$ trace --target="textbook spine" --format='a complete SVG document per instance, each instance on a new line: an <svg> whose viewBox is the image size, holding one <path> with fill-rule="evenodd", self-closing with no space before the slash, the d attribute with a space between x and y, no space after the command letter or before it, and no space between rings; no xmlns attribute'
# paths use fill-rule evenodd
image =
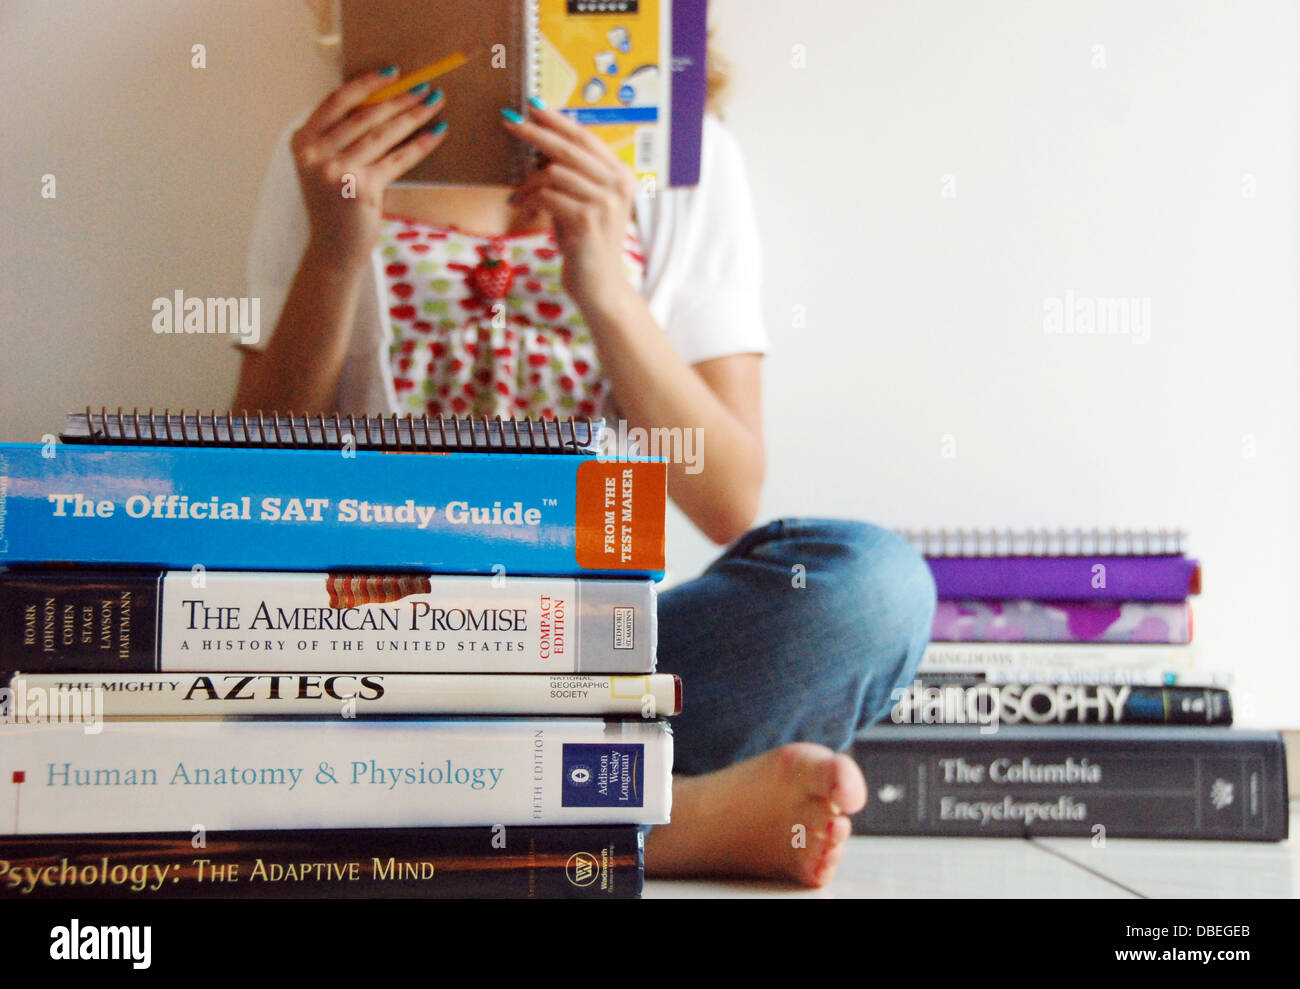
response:
<svg viewBox="0 0 1300 989"><path fill-rule="evenodd" d="M625 579L459 576L431 574L387 574L26 568L0 571L0 668L32 673L255 672L649 673L654 670L657 644L656 591L649 579Z"/></svg>

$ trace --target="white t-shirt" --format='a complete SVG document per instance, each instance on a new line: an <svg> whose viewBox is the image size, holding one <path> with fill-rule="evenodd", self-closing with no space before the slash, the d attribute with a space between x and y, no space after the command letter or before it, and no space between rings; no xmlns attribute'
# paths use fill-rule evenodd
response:
<svg viewBox="0 0 1300 989"><path fill-rule="evenodd" d="M645 256L646 273L642 289L651 313L679 355L689 364L739 353L766 353L767 346L760 301L761 256L753 207L740 148L719 120L708 115L704 125L700 184L693 187L660 188L655 196L639 195L635 204L635 218ZM259 298L262 327L274 328L309 240L309 223L288 141L309 114L304 112L280 134L260 193L248 258L249 297ZM377 249L371 259L371 278L364 279L349 353L340 381L337 407L341 412L389 414L405 410L398 404L390 372L388 348L391 337L386 307L379 305L385 289L382 257Z"/></svg>

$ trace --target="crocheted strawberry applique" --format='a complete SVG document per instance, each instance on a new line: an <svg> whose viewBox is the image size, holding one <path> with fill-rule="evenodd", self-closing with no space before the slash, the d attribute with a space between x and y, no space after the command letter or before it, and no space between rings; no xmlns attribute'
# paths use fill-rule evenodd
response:
<svg viewBox="0 0 1300 989"><path fill-rule="evenodd" d="M501 245L494 243L475 245L480 261L474 266L453 262L447 264L448 268L465 272L465 283L473 294L473 299L464 301L465 308L489 308L494 302L506 298L518 275L527 275L531 269L525 265L514 265L502 255Z"/></svg>
<svg viewBox="0 0 1300 989"><path fill-rule="evenodd" d="M487 300L505 298L514 281L515 273L512 265L503 259L495 258L485 258L470 272L470 284L480 298Z"/></svg>

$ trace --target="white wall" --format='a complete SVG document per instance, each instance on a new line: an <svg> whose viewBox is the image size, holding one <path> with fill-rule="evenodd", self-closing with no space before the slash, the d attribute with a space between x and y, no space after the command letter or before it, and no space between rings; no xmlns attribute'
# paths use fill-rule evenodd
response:
<svg viewBox="0 0 1300 989"><path fill-rule="evenodd" d="M1195 632L1211 664L1238 672L1242 722L1300 727L1300 546L1297 456L1298 313L1297 120L1300 27L1294 2L1087 1L907 2L714 0L721 40L736 62L737 94L727 118L747 151L764 241L772 350L765 378L771 471L764 515L853 515L897 526L1179 525L1190 530L1205 572ZM1077 295L1150 300L1150 338L1045 334L1044 299ZM704 559L708 548L695 541L669 556L674 563ZM807 329L793 326L795 306L805 306ZM955 443L956 457L943 457L945 434ZM840 427L836 435L815 432L824 421ZM805 68L791 65L802 45ZM942 195L950 175L956 198Z"/></svg>
<svg viewBox="0 0 1300 989"><path fill-rule="evenodd" d="M58 429L65 412L85 404L225 407L233 393L238 360L226 337L157 337L150 329L153 299L181 290L192 297L245 295L244 260L252 209L274 137L294 112L317 101L337 73L312 48L308 10L300 3L281 0L5 0L0 10L0 131L6 139L0 159L0 213L6 226L0 249L0 318L4 344L0 375L0 440L31 441ZM42 175L55 175L57 198L41 198ZM206 69L191 68L193 44L206 46Z"/></svg>
<svg viewBox="0 0 1300 989"><path fill-rule="evenodd" d="M721 42L736 64L736 90L727 119L748 153L769 274L765 298L773 347L766 373L770 475L763 515L849 515L898 526L1180 525L1191 530L1206 572L1196 631L1213 664L1238 671L1243 722L1299 728L1300 471L1297 467L1297 168L1298 17L1295 3L1085 0L1043 2L714 0ZM0 15L0 125L8 141L0 165L0 206L8 226L0 251L0 440L35 440L81 403L223 406L233 389L235 360L224 340L154 337L150 301L180 288L192 295L241 295L249 214L271 141L288 115L323 94L333 75L309 45L306 9L282 0L6 0ZM1066 294L1150 300L1150 339L1045 334L1043 301ZM699 570L714 550L677 518L669 549L675 578ZM40 175L57 175L58 199L40 199ZM208 68L190 69L191 44L206 44ZM826 420L840 424L840 436L813 433Z"/></svg>

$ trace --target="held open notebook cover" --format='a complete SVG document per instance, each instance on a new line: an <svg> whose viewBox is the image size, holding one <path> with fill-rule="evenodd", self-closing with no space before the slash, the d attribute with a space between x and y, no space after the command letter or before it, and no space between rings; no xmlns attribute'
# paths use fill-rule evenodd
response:
<svg viewBox="0 0 1300 989"><path fill-rule="evenodd" d="M561 0L341 0L344 79L393 63L402 70L393 92L425 80L448 95L438 118L448 124L447 136L435 151L398 181L398 185L516 185L527 175L533 156L531 149L514 139L499 123L503 106L523 112L528 97L535 96L594 130L642 180L689 186L698 182L706 82L706 0L626 0L602 4Z"/></svg>
<svg viewBox="0 0 1300 989"><path fill-rule="evenodd" d="M526 149L500 125L502 107L521 110L527 98L530 69L526 54L523 3L519 0L340 0L344 79L391 64L399 67L401 80L436 62L458 54L466 59L461 65L429 81L429 93L440 88L448 95L437 119L447 123L447 135L437 150L404 176L398 184L432 185L516 185L523 179Z"/></svg>

